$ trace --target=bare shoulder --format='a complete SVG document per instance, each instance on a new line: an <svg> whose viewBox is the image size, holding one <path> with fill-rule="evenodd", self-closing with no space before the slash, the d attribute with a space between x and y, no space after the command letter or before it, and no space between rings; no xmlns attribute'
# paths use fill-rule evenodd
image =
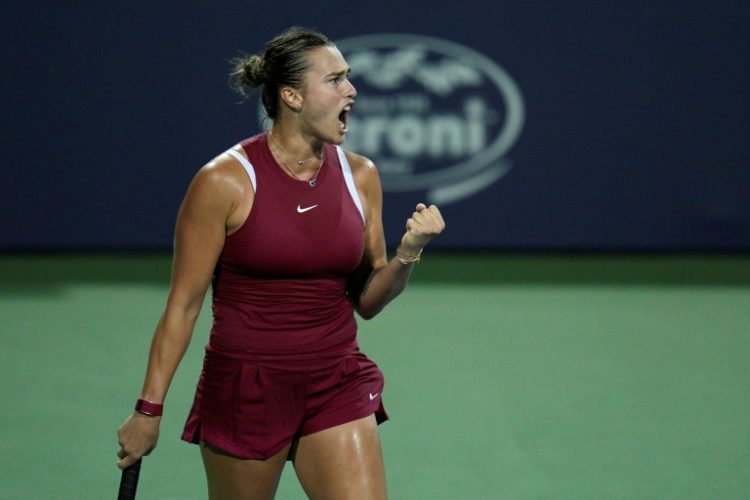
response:
<svg viewBox="0 0 750 500"><path fill-rule="evenodd" d="M235 158L226 152L219 155L200 168L193 179L181 206L179 221L191 221L209 225L216 224L221 227L222 233L228 233L239 227L249 211L253 201L253 193L251 184L243 168Z"/></svg>
<svg viewBox="0 0 750 500"><path fill-rule="evenodd" d="M199 169L194 178L190 190L197 190L206 195L219 197L226 200L235 201L238 197L247 196L247 190L251 188L247 175L238 160L228 153L224 152L214 158ZM235 146L233 150L241 151L241 146Z"/></svg>
<svg viewBox="0 0 750 500"><path fill-rule="evenodd" d="M382 187L378 171L374 163L367 157L345 150L344 151L348 162L349 162L352 172L352 176L363 205L366 224L372 227L378 227L381 218L382 202Z"/></svg>
<svg viewBox="0 0 750 500"><path fill-rule="evenodd" d="M364 191L368 191L374 188L379 189L380 183L378 171L376 166L369 158L347 150L343 150L351 167L353 177L358 188Z"/></svg>

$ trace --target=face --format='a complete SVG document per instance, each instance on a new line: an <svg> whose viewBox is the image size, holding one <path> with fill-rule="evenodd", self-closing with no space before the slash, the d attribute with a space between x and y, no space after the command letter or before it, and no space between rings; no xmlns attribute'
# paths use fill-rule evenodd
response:
<svg viewBox="0 0 750 500"><path fill-rule="evenodd" d="M299 116L303 131L320 140L335 144L343 143L348 127L348 114L352 107L357 94L356 90L349 80L348 76L350 69L339 50L334 47L326 46L311 50L308 54L309 67L305 75L304 83L300 93L302 102L301 111Z"/></svg>

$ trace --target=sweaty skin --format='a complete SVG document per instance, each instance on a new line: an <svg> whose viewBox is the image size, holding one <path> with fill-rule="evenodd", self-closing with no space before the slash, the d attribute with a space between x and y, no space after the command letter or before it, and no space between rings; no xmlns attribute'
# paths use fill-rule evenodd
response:
<svg viewBox="0 0 750 500"><path fill-rule="evenodd" d="M238 161L230 155L222 154L200 169L194 178L179 210L175 231L172 279L166 307L156 327L151 345L147 370L140 398L155 403L163 403L176 369L187 348L215 267L227 237L241 226L252 210L254 199L252 186ZM347 131L347 116L355 102L356 90L348 79L349 68L340 52L332 45L309 50L307 55L309 65L302 88L282 87L279 92L280 110L271 132L281 147L270 146L272 154L280 165L285 162L295 167L294 177L311 180L319 168L324 143L343 144ZM296 443L295 468L305 491L312 497L385 498L385 478L379 439L374 416L365 418L303 437ZM404 290L414 264L387 258L382 221L382 188L376 167L368 158L346 151L365 216L364 257L359 269L350 277L348 293L354 307L363 319L372 318ZM256 486L259 490L259 498L273 496L288 448L267 461L241 460L217 452L205 444L202 448L211 498L219 498L224 490L246 495ZM133 413L118 430L118 467L125 468L156 448L161 418ZM444 230L445 224L438 208L419 203L406 222L399 249L400 255L417 256L429 241ZM295 159L315 159L297 167ZM239 145L233 150L245 155ZM298 207L298 210L310 210L315 207Z"/></svg>

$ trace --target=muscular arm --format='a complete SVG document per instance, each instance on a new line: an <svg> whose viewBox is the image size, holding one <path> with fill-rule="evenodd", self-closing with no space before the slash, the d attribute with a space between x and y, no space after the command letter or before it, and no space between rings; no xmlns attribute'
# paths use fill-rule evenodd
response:
<svg viewBox="0 0 750 500"><path fill-rule="evenodd" d="M147 370L140 398L156 403L163 403L176 370L188 346L215 266L223 246L227 231L231 229L232 217L242 196L241 183L237 182L236 172L226 159L221 157L200 170L192 182L179 211L175 230L174 253L171 286L165 309L156 327L151 345ZM135 413L118 429L118 437L121 444L118 466L124 469L152 450L156 444L160 419Z"/></svg>
<svg viewBox="0 0 750 500"><path fill-rule="evenodd" d="M413 264L402 264L395 258L389 262L384 257L381 265L374 267L372 262L365 258L355 272L349 277L348 286L348 292L354 306L361 317L369 320L382 310L387 304L401 293L405 288L409 278Z"/></svg>
<svg viewBox="0 0 750 500"><path fill-rule="evenodd" d="M365 230L365 254L359 267L348 279L348 293L357 312L365 319L370 319L380 312L386 305L403 291L409 279L414 263L402 263L396 256L388 262L382 220L382 190L378 174L374 165L368 159L352 154L348 154L356 184L363 202L366 223ZM434 206L428 207L420 203L406 223L406 231L397 250L404 256L417 256L425 245L435 236L444 230L445 225L438 209Z"/></svg>
<svg viewBox="0 0 750 500"><path fill-rule="evenodd" d="M175 232L175 245L171 286L166 306L155 331L151 346L148 367L141 395L143 399L159 403L163 402L175 371L188 345L208 287L214 267L223 246L226 232L225 225L231 206L229 197L221 195L221 173L209 168L199 172L190 187L179 212Z"/></svg>

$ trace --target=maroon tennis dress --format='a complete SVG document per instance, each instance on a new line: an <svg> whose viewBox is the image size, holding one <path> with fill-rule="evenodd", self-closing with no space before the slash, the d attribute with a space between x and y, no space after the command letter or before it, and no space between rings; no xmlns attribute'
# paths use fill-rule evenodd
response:
<svg viewBox="0 0 750 500"><path fill-rule="evenodd" d="M377 365L360 352L356 340L357 324L345 290L347 276L358 266L364 251L364 215L347 160L340 147L324 145L323 161L314 184L289 177L273 158L264 133L241 142L249 161L230 150L246 169L256 195L248 218L238 230L227 237L213 276L213 323L202 372L182 439L194 443L204 441L241 458L265 459L279 452L295 438L374 414L379 423L388 419L382 403L383 377Z"/></svg>

